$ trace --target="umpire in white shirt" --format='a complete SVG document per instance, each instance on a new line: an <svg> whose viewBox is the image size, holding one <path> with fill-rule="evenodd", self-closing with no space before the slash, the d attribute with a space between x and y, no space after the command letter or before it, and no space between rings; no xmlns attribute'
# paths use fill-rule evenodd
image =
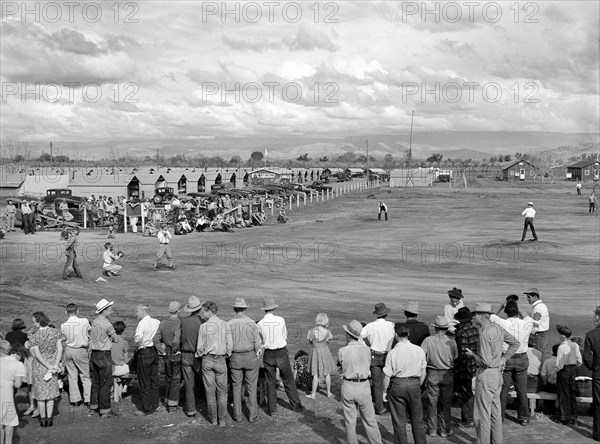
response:
<svg viewBox="0 0 600 444"><path fill-rule="evenodd" d="M154 343L154 339L160 325L160 321L156 319L151 318L149 314L149 307L146 305L137 305L137 316L140 321L137 326L134 339L137 349L137 372L139 384L142 410L135 413L137 415L148 415L156 412L159 406L158 353Z"/></svg>
<svg viewBox="0 0 600 444"><path fill-rule="evenodd" d="M265 350L263 359L266 373L268 405L269 413L271 416L275 414L277 409L276 374L276 369L279 368L284 387L293 411L298 412L302 411L302 405L299 397L290 363L289 355L287 347L287 330L285 320L281 317L273 315L273 311L278 307L273 298L265 298L263 304L262 308L265 312L265 316L258 323Z"/></svg>
<svg viewBox="0 0 600 444"><path fill-rule="evenodd" d="M385 213L385 218L386 222L388 220L387 205L382 201L380 201L379 204L378 220L381 220L381 216L382 212Z"/></svg>
<svg viewBox="0 0 600 444"><path fill-rule="evenodd" d="M535 217L536 212L533 202L529 202L527 207L522 213L523 216L525 216L524 222L524 226L521 241L524 241L526 236L528 227L530 227L533 237L532 241L537 241L538 239L533 222Z"/></svg>

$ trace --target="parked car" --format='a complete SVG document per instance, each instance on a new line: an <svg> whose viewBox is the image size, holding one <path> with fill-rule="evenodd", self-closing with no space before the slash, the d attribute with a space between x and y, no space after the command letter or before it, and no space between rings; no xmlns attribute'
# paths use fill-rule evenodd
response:
<svg viewBox="0 0 600 444"><path fill-rule="evenodd" d="M155 189L155 194L153 198L154 203L157 204L161 204L169 202L174 196L174 189L170 187L160 187Z"/></svg>
<svg viewBox="0 0 600 444"><path fill-rule="evenodd" d="M325 183L318 181L316 181L307 187L313 189L319 192L323 191L332 190L332 187L324 184Z"/></svg>

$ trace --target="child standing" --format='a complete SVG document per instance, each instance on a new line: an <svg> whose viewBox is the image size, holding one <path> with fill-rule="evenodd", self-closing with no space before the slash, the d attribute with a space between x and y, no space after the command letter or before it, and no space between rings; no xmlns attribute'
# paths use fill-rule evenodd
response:
<svg viewBox="0 0 600 444"><path fill-rule="evenodd" d="M542 366L541 373L542 386L544 391L551 393L557 393L557 357L558 349L560 344L555 344L552 348L552 357L545 360Z"/></svg>
<svg viewBox="0 0 600 444"><path fill-rule="evenodd" d="M113 367L113 387L114 391L113 396L115 402L119 402L122 397L127 393L127 377L130 370L128 364L128 344L121 336L126 328L126 324L122 321L115 321L113 326L118 337L118 342L113 342L111 350L111 357L114 364Z"/></svg>
<svg viewBox="0 0 600 444"><path fill-rule="evenodd" d="M565 326L558 325L557 330L561 337L561 343L557 352L557 387L560 415L558 421L564 424L576 424L577 420L577 407L576 394L577 386L575 378L576 376L576 368L582 364L582 357L578 345L570 340L572 333L571 329Z"/></svg>
<svg viewBox="0 0 600 444"><path fill-rule="evenodd" d="M328 345L333 336L331 332L328 328L329 321L328 316L324 313L320 313L316 316L315 325L308 333L307 338L312 345L309 361L309 365L310 371L313 375L312 392L310 395L306 395L307 398L315 399L320 377L325 377L327 393L327 397L331 397L331 380L330 376L334 368L334 363Z"/></svg>
<svg viewBox="0 0 600 444"><path fill-rule="evenodd" d="M312 388L311 387L313 377L310 373L309 368L309 355L303 350L299 350L296 354L294 358L293 371L294 378L296 382L297 386L308 389Z"/></svg>
<svg viewBox="0 0 600 444"><path fill-rule="evenodd" d="M2 340L0 343L0 395L1 415L0 419L1 427L1 443L12 444L14 428L19 426L19 420L14 402L14 394L13 390L21 386L22 380L25 376L25 367L21 361L25 355L25 350L19 343L17 347L18 351L13 351L8 341Z"/></svg>

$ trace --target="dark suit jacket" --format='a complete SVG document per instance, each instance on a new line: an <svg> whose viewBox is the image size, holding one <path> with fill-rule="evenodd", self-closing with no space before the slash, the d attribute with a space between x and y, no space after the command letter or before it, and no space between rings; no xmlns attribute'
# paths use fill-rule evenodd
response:
<svg viewBox="0 0 600 444"><path fill-rule="evenodd" d="M584 344L583 361L585 365L588 369L592 370L596 377L600 377L600 323L597 327L587 333Z"/></svg>
<svg viewBox="0 0 600 444"><path fill-rule="evenodd" d="M425 323L418 321L414 319L410 319L406 321L405 325L410 331L408 339L413 344L419 346L423 343L424 339L430 335L429 327Z"/></svg>

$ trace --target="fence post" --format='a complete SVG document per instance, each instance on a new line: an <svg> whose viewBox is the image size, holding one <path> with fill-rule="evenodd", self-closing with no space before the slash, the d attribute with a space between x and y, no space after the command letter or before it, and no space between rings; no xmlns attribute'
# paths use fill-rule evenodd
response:
<svg viewBox="0 0 600 444"><path fill-rule="evenodd" d="M125 201L127 200L123 201L123 208L124 226L124 233L127 233L127 201Z"/></svg>
<svg viewBox="0 0 600 444"><path fill-rule="evenodd" d="M289 209L291 212L292 208L292 199L290 195L289 202Z"/></svg>
<svg viewBox="0 0 600 444"><path fill-rule="evenodd" d="M145 203L143 202L140 203L141 209L141 226L142 234L144 233L145 229Z"/></svg>
<svg viewBox="0 0 600 444"><path fill-rule="evenodd" d="M311 189L310 194L309 199L310 197L310 202L312 205L313 199L313 194Z"/></svg>
<svg viewBox="0 0 600 444"><path fill-rule="evenodd" d="M83 215L83 221L84 229L87 229L87 204L84 204L83 209L84 210Z"/></svg>
<svg viewBox="0 0 600 444"><path fill-rule="evenodd" d="M304 193L303 198L303 205L306 206L306 193Z"/></svg>
<svg viewBox="0 0 600 444"><path fill-rule="evenodd" d="M324 202L325 200L325 192L326 191L322 190L321 195L321 202Z"/></svg>

